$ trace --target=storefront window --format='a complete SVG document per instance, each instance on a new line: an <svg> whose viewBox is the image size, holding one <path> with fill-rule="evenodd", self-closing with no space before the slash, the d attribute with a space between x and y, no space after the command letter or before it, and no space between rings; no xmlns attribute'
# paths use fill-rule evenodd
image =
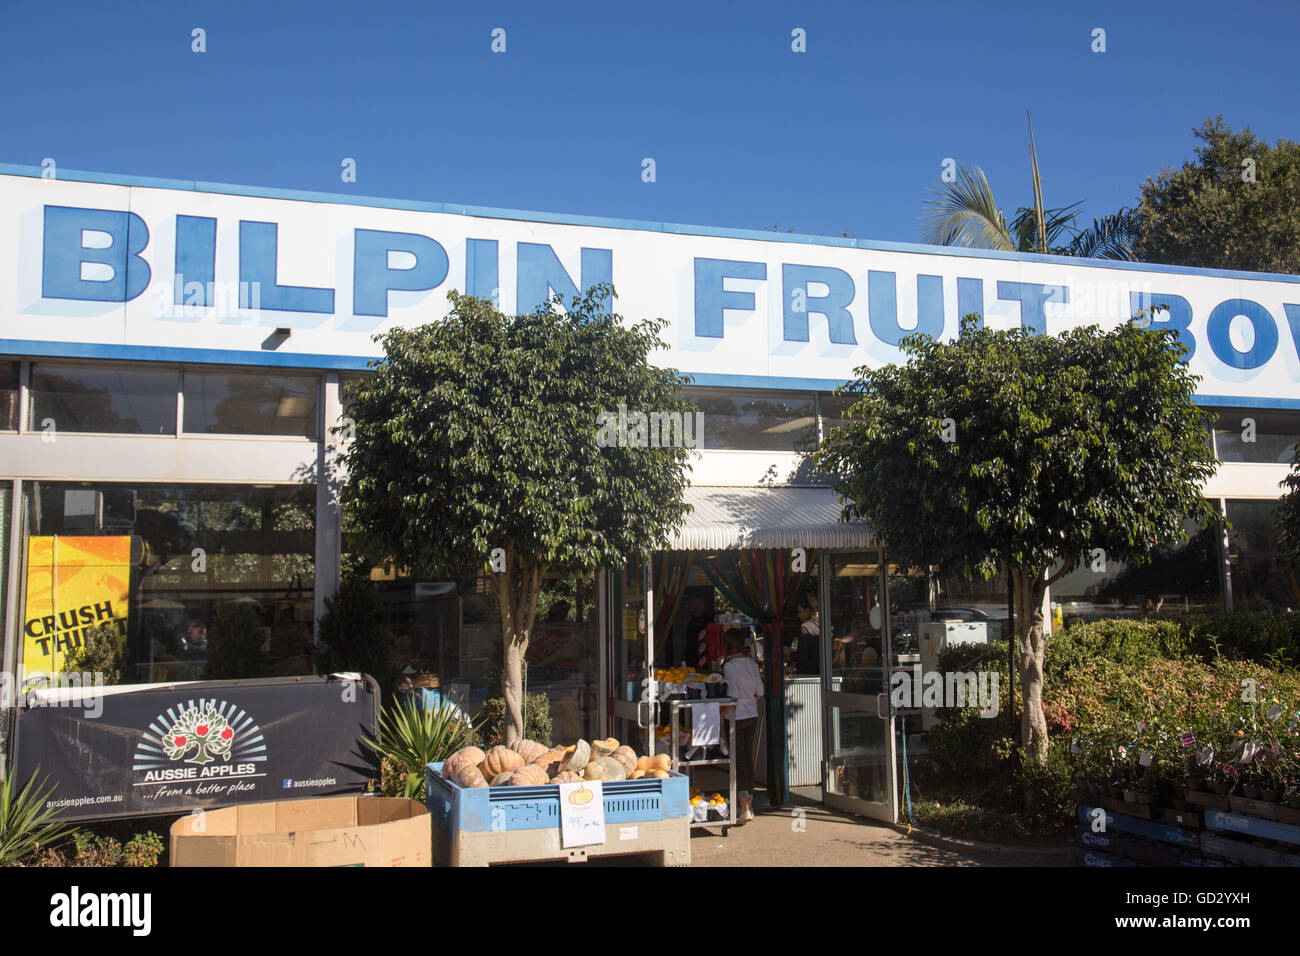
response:
<svg viewBox="0 0 1300 956"><path fill-rule="evenodd" d="M1229 500L1225 502L1227 519L1230 525L1228 532L1228 554L1234 611L1276 610L1293 611L1300 607L1300 589L1295 572L1291 568L1279 546L1273 520L1278 502L1270 500Z"/></svg>
<svg viewBox="0 0 1300 956"><path fill-rule="evenodd" d="M815 402L811 395L772 393L731 393L706 390L687 391L682 397L698 406L703 415L702 448L706 450L757 450L791 452L809 452L816 448L817 440L817 424Z"/></svg>
<svg viewBox="0 0 1300 956"><path fill-rule="evenodd" d="M1066 627L1074 620L1197 613L1222 609L1217 568L1219 549L1214 525L1203 528L1193 522L1184 522L1184 543L1157 550L1146 565L1129 565L1108 559L1104 553L1092 552L1079 567L1052 585L1051 594L1054 612L1058 610Z"/></svg>
<svg viewBox="0 0 1300 956"><path fill-rule="evenodd" d="M120 668L123 684L304 674L312 673L314 566L314 488L305 486L136 485L35 482L23 487L27 526L24 548L27 578L22 670L28 675L64 669L68 653L80 646L87 627L110 626L120 633Z"/></svg>
<svg viewBox="0 0 1300 956"><path fill-rule="evenodd" d="M20 389L20 363L13 361L0 361L0 430L17 430Z"/></svg>
<svg viewBox="0 0 1300 956"><path fill-rule="evenodd" d="M186 369L184 380L184 432L194 434L244 434L316 437L317 381L316 376L294 376L233 372L207 372Z"/></svg>
<svg viewBox="0 0 1300 956"><path fill-rule="evenodd" d="M176 434L178 370L148 367L92 366L64 366L40 363L31 368L29 429L33 431L58 432L169 435Z"/></svg>
<svg viewBox="0 0 1300 956"><path fill-rule="evenodd" d="M853 693L875 694L884 690L883 629L879 554L873 552L833 553L828 556L829 574L829 605L823 619L830 630L831 666L831 690Z"/></svg>
<svg viewBox="0 0 1300 956"><path fill-rule="evenodd" d="M1215 446L1219 460L1227 462L1276 463L1290 463L1292 459L1292 448L1300 439L1300 414L1294 412L1231 410L1221 410L1214 426Z"/></svg>
<svg viewBox="0 0 1300 956"><path fill-rule="evenodd" d="M1003 640L1003 631L1008 617L1007 600L1007 581L1005 573L999 572L988 579L951 574L935 574L930 577L934 595L934 608L931 615L932 621L946 621L984 625L988 641Z"/></svg>
<svg viewBox="0 0 1300 956"><path fill-rule="evenodd" d="M832 394L822 394L819 398L819 403L822 432L823 437L828 436L832 429L839 427L843 424L846 411L859 400L859 396L839 396Z"/></svg>
<svg viewBox="0 0 1300 956"><path fill-rule="evenodd" d="M596 587L594 578L563 578L544 581L538 604L536 625L527 653L529 693L544 694L549 700L553 741L568 741L591 736L596 729L598 684L598 631L596 615Z"/></svg>

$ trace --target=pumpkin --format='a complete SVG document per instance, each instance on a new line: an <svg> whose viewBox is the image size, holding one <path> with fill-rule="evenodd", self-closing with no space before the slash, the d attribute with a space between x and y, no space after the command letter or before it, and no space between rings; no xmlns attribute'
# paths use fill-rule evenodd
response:
<svg viewBox="0 0 1300 956"><path fill-rule="evenodd" d="M585 779L583 775L574 771L566 770L562 770L553 777L550 782L555 783L573 783L580 782Z"/></svg>
<svg viewBox="0 0 1300 956"><path fill-rule="evenodd" d="M629 775L628 779L633 780L640 779L646 775L646 771L639 769L634 769Z"/></svg>
<svg viewBox="0 0 1300 956"><path fill-rule="evenodd" d="M594 740L591 744L591 751L596 756L607 756L612 754L620 745L618 740L612 737L604 740Z"/></svg>
<svg viewBox="0 0 1300 956"><path fill-rule="evenodd" d="M667 771L671 769L672 763L672 759L670 755L666 753L661 753L648 758L649 763L645 769Z"/></svg>
<svg viewBox="0 0 1300 956"><path fill-rule="evenodd" d="M512 773L507 771L498 774L493 777L488 785L491 787L497 787L511 784Z"/></svg>
<svg viewBox="0 0 1300 956"><path fill-rule="evenodd" d="M648 778L666 778L670 776L669 772L664 770L655 769L646 771L645 776Z"/></svg>
<svg viewBox="0 0 1300 956"><path fill-rule="evenodd" d="M547 752L548 748L538 742L528 739L520 739L509 745L509 748L519 754L523 759L524 764L532 763Z"/></svg>
<svg viewBox="0 0 1300 956"><path fill-rule="evenodd" d="M511 786L535 786L549 784L549 778L544 769L535 765L524 765L510 777L509 782Z"/></svg>
<svg viewBox="0 0 1300 956"><path fill-rule="evenodd" d="M617 748L610 756L617 761L623 766L625 773L629 773L636 769L637 765L637 757L634 751L629 747L624 745Z"/></svg>
<svg viewBox="0 0 1300 956"><path fill-rule="evenodd" d="M495 746L488 751L480 768L485 777L493 777L505 772L513 772L521 767L525 762L521 754L504 746Z"/></svg>
<svg viewBox="0 0 1300 956"><path fill-rule="evenodd" d="M599 762L605 767L605 780L610 781L622 780L627 778L627 771L625 766L622 762L611 755L598 758Z"/></svg>
<svg viewBox="0 0 1300 956"><path fill-rule="evenodd" d="M566 748L554 747L529 762L530 764L542 767L547 772L548 776L553 776L558 773L568 755Z"/></svg>
<svg viewBox="0 0 1300 956"><path fill-rule="evenodd" d="M635 769L643 772L652 768L653 770L652 757L648 756L640 756L637 760Z"/></svg>
<svg viewBox="0 0 1300 956"><path fill-rule="evenodd" d="M590 759L591 749L587 741L580 739L577 743L572 753L563 763L561 769L579 772L583 771Z"/></svg>
<svg viewBox="0 0 1300 956"><path fill-rule="evenodd" d="M586 764L583 773L586 780L604 780L606 776L606 768L602 760L592 760Z"/></svg>
<svg viewBox="0 0 1300 956"><path fill-rule="evenodd" d="M484 761L484 754L479 748L471 746L461 749L450 756L443 764L442 775L459 786L469 788L487 787L488 783L478 765Z"/></svg>

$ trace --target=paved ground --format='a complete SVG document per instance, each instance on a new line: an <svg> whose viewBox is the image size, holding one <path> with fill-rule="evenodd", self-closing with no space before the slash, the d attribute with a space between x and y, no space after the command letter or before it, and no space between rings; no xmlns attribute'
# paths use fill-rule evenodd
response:
<svg viewBox="0 0 1300 956"><path fill-rule="evenodd" d="M692 867L911 866L948 866L1051 865L1042 855L1029 851L991 854L974 849L956 850L931 846L881 823L829 810L818 804L799 805L802 816L793 809L763 812L745 826L733 828L725 838L717 829L692 831Z"/></svg>

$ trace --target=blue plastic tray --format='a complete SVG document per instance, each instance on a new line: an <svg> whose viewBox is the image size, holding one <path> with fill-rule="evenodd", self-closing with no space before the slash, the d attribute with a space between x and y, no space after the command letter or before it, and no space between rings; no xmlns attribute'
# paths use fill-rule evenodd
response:
<svg viewBox="0 0 1300 956"><path fill-rule="evenodd" d="M542 829L560 827L559 784L517 787L463 788L440 775L441 763L430 763L427 768L427 803L434 825L445 832ZM613 781L602 781L606 824L616 824L657 821L689 816L689 778L675 773L666 778Z"/></svg>

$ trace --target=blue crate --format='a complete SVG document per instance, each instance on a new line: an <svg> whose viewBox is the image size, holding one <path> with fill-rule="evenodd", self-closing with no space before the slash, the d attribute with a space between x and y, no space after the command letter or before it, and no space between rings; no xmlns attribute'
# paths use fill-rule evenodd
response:
<svg viewBox="0 0 1300 956"><path fill-rule="evenodd" d="M462 788L440 774L442 763L430 763L427 768L427 802L434 826L445 832L466 831L470 832L560 828L559 784L534 786L483 788ZM675 773L666 778L613 781L601 781L606 824L623 824L680 818L689 816L689 778Z"/></svg>

